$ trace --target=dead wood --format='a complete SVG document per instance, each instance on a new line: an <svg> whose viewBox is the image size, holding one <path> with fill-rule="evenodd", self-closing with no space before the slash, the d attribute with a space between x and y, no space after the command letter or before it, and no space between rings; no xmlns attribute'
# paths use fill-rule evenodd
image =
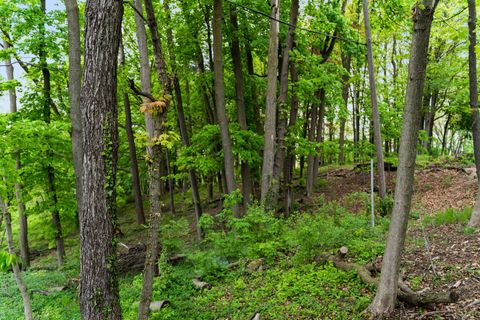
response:
<svg viewBox="0 0 480 320"><path fill-rule="evenodd" d="M398 285L398 299L403 302L416 306L432 307L433 305L443 303L453 303L457 301L459 297L458 293L452 290L451 291L436 293L422 293L416 292L411 289L400 279ZM379 283L379 279L373 276L370 270L365 266L343 260L340 256L336 256L329 259L334 263L335 267L346 272L356 271L363 283L377 287Z"/></svg>

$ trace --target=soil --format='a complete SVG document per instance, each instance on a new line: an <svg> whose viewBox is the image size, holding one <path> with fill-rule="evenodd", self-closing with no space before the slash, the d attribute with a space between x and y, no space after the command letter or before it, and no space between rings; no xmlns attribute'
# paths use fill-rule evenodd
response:
<svg viewBox="0 0 480 320"><path fill-rule="evenodd" d="M477 189L477 178L471 168L465 169L453 167L433 167L416 171L412 211L417 213L418 219L410 223L401 269L402 277L415 291L436 292L454 290L460 294L459 302L446 305L438 305L432 310L401 305L397 309L394 319L480 319L480 234L459 223L446 225L426 224L422 222L424 216L442 212L449 208L460 209L473 206ZM318 197L324 197L325 201L336 201L345 205L351 210L359 212L365 209L365 194L361 197L352 197L352 193L370 193L370 172L351 169L337 169L328 171L321 176L323 180L317 194ZM395 172L387 172L387 190L393 195L395 179ZM302 200L307 205L313 205L314 200ZM351 198L357 198L356 202Z"/></svg>

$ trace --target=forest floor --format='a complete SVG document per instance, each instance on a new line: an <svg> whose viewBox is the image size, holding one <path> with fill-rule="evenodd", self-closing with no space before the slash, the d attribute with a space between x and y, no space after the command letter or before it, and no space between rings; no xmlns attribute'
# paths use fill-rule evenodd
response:
<svg viewBox="0 0 480 320"><path fill-rule="evenodd" d="M258 224L244 238L254 238L256 243L237 243L239 234L230 239L220 232L214 233L208 251L188 253L188 259L194 262L170 266L162 265L164 275L156 279L154 299L169 300L171 305L152 315L152 319L248 319L258 310L262 319L361 319L361 312L374 297L374 289L363 284L354 273L340 272L327 263L318 263L318 252L313 260L300 260L317 250L332 251L343 243L342 237L348 238L350 260L363 263L382 254L389 219L378 217L379 233L368 231L368 209L370 182L370 172L354 168L339 167L322 170L318 191L310 198L302 198L301 192L297 195L299 211L305 212L305 220L298 216L281 229L282 239L278 240L275 231L258 229ZM480 233L466 227L477 189L476 178L473 169L442 165L425 167L416 171L412 210L401 270L403 279L415 291L437 292L454 289L460 296L458 303L437 306L434 310L413 307L401 304L393 319L480 319ZM67 237L67 265L60 270L52 271L55 266L54 252L50 251L36 258L31 269L25 277L33 296L33 308L39 319L79 319L76 288L78 281L78 234ZM191 237L192 210L188 195L176 194L177 217L168 216L167 228L161 232L174 240L163 244L181 253L186 248L193 248ZM0 275L0 320L21 319L21 304L12 278ZM135 319L142 276L137 273L123 276L120 280L121 301L125 319ZM137 245L143 241L144 228L134 223L133 205L129 204L119 212L119 224L123 233L119 241L129 246ZM203 273L201 279L209 283L212 288L199 291L192 286L192 275ZM276 227L274 221L255 211L255 219L264 219L264 225ZM207 205L207 213L218 213L218 201L213 201ZM388 172L388 188L393 194L395 172ZM225 263L232 262L241 257L237 270L225 269ZM218 260L219 252L223 253L233 250L229 261ZM251 250L244 256L235 253L242 250L242 246ZM349 214L336 216L336 208L341 208ZM331 223L321 218L324 214L332 215ZM240 229L253 222L247 220L238 225ZM264 257L260 259L251 259L252 253ZM307 249L300 249L292 253L291 248L303 247ZM325 241L319 246L310 242ZM338 225L338 217L346 220ZM288 229L293 233L283 236ZM248 272L252 264L256 269Z"/></svg>
<svg viewBox="0 0 480 320"><path fill-rule="evenodd" d="M395 318L402 319L480 319L480 234L464 226L469 216L468 208L473 207L477 190L476 170L473 166L468 168L433 166L416 171L411 217L402 264L402 278L415 290L424 290L430 292L439 292L455 289L460 295L459 301L453 304L437 306L437 310L424 310L404 305L398 310ZM370 172L344 168L326 171L322 176L324 181L316 196L323 195L327 201L336 201L354 212L366 211L364 203L351 201L352 195L358 192L370 192ZM395 172L387 172L387 188L393 195L395 180Z"/></svg>

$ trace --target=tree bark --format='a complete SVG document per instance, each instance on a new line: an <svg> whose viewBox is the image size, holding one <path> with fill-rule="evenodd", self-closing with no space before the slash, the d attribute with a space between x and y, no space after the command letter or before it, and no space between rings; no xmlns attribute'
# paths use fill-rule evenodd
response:
<svg viewBox="0 0 480 320"><path fill-rule="evenodd" d="M232 149L232 144L229 131L229 126L225 106L224 74L223 70L222 45L222 22L223 0L214 0L213 23L213 39L214 63L215 97L216 109L221 135L222 144L224 155L224 162L226 186L226 190L228 194L232 193L236 188L234 173L234 159Z"/></svg>
<svg viewBox="0 0 480 320"><path fill-rule="evenodd" d="M18 206L19 222L19 233L20 253L22 260L22 265L27 269L30 265L30 260L28 240L28 223L27 218L25 214L25 205L22 200L22 191L23 187L22 184L17 182L15 185L15 193ZM17 102L16 89L12 87L9 91L9 96L10 112L13 113L17 112ZM9 81L14 80L14 69L10 57L5 60L7 79ZM20 153L16 151L15 159L16 157L16 170L20 172L22 165L21 167ZM4 49L8 49L10 46L8 42L3 40Z"/></svg>
<svg viewBox="0 0 480 320"><path fill-rule="evenodd" d="M65 251L64 247L60 217L60 213L58 209L58 199L55 184L55 169L49 164L46 169L47 177L48 190L52 203L52 215L51 220L54 228L56 247L57 261L59 265L63 265L64 261ZM44 102L43 115L45 123L50 123L51 119L51 115L50 108L52 104L51 91L50 70L49 72L47 61L47 54L45 50L45 44L42 39L39 46L39 57L43 81L43 92ZM45 33L46 4L46 0L40 0L40 4L42 13L42 21L40 25L40 33L43 40ZM51 156L50 152L47 150L47 157Z"/></svg>
<svg viewBox="0 0 480 320"><path fill-rule="evenodd" d="M413 31L406 93L404 121L400 144L399 159L395 192L395 198L391 222L382 266L380 282L375 298L368 308L374 318L391 313L394 309L397 295L400 261L405 239L412 196L417 142L420 125L423 93L425 81L430 32L434 13L438 1L430 0L424 0L415 6L413 12Z"/></svg>
<svg viewBox="0 0 480 320"><path fill-rule="evenodd" d="M261 204L271 209L277 204L271 201L273 184L278 183L278 181L274 181L273 173L274 169L276 130L277 100L276 102L278 59L279 25L278 21L280 14L279 0L270 0L271 12L270 16L278 20L270 20L269 44L268 57L268 75L266 95L265 120L264 127L264 141L261 190Z"/></svg>
<svg viewBox="0 0 480 320"><path fill-rule="evenodd" d="M230 21L232 28L231 52L233 63L235 79L235 89L236 97L235 99L237 108L239 125L241 130L248 131L246 112L244 92L244 82L240 48L238 33L238 23L236 9L232 4L230 7ZM241 162L242 182L243 204L244 204L243 208L244 212L250 202L252 191L252 183L250 169L247 162L243 161Z"/></svg>
<svg viewBox="0 0 480 320"><path fill-rule="evenodd" d="M31 306L29 294L26 286L23 280L22 273L18 264L18 262L13 262L12 267L17 285L21 294L24 309L24 313L25 319L30 320L34 320L33 316ZM5 231L7 236L8 250L10 255L15 255L12 227L11 224L11 216L8 210L7 202L6 204L0 195L0 206L2 207L3 217L5 224Z"/></svg>
<svg viewBox="0 0 480 320"><path fill-rule="evenodd" d="M472 132L474 147L474 155L477 172L477 179L480 187L480 116L478 106L478 90L477 69L476 46L476 0L468 0L469 16L468 22L469 30L469 80L470 102L470 106L472 114ZM475 206L471 217L469 221L468 225L472 227L476 227L480 226L480 192L479 190L476 200Z"/></svg>
<svg viewBox="0 0 480 320"><path fill-rule="evenodd" d="M116 276L116 250L114 230L116 221L116 190L115 186L117 166L118 134L116 90L117 86L117 58L121 35L121 27L123 11L123 2L116 0L87 0L85 10L84 61L83 81L80 102L83 136L84 155L83 160L83 196L80 214L80 307L82 318L92 320L121 319L121 310L119 301L118 280Z"/></svg>
<svg viewBox="0 0 480 320"><path fill-rule="evenodd" d="M80 35L79 8L76 0L65 0L66 12L67 16L68 34L69 78L68 84L70 107L70 116L72 128L72 150L76 183L76 189L77 211L79 212L81 207L82 191L82 173L83 169L82 164L83 157L82 134L80 106L81 75L81 58Z"/></svg>
<svg viewBox="0 0 480 320"><path fill-rule="evenodd" d="M381 132L381 127L377 96L375 74L374 62L373 58L372 39L369 15L368 0L363 0L363 7L365 30L366 34L367 54L370 89L372 108L372 115L375 147L376 151L377 163L378 189L380 198L384 198L386 194L386 187L384 166L383 147Z"/></svg>

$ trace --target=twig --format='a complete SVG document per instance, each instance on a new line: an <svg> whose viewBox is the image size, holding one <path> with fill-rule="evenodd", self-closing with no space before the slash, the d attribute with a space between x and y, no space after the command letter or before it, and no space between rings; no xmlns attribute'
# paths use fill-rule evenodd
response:
<svg viewBox="0 0 480 320"><path fill-rule="evenodd" d="M152 102L158 101L149 93L143 92L137 87L132 79L128 79L128 84L131 90L137 95L142 96L147 98Z"/></svg>
<svg viewBox="0 0 480 320"><path fill-rule="evenodd" d="M427 255L432 271L435 276L438 276L438 273L436 272L435 265L434 265L430 250L431 250L430 247L427 235L426 235L424 226L422 224L421 229L422 227L422 233L424 238L424 242Z"/></svg>

